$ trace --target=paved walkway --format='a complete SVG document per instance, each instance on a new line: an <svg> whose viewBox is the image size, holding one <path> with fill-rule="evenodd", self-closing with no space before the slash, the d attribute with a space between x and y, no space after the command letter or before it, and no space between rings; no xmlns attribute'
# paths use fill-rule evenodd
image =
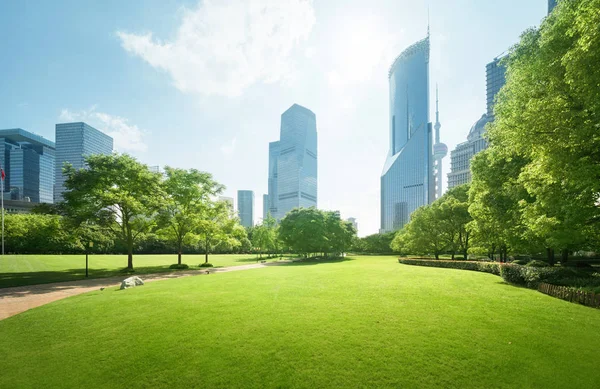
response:
<svg viewBox="0 0 600 389"><path fill-rule="evenodd" d="M0 289L0 320L1 320L25 311L60 299L104 288L119 286L126 276L113 277L82 280L5 288ZM207 268L207 270L196 270L149 274L142 274L138 275L144 282L148 282L185 277L244 270L260 268L270 266L274 266L292 261L283 259L282 261L216 268Z"/></svg>

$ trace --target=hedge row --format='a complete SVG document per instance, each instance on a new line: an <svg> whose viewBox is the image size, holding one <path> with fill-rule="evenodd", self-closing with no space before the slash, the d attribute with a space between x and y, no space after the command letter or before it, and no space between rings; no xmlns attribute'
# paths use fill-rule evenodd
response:
<svg viewBox="0 0 600 389"><path fill-rule="evenodd" d="M434 260L405 259L398 258L399 263L410 265L467 270L484 272L499 275L507 282L516 285L525 286L529 288L538 289L541 284L548 284L586 290L592 292L600 293L600 274L590 270L560 267L535 267L512 264L490 262L470 261Z"/></svg>
<svg viewBox="0 0 600 389"><path fill-rule="evenodd" d="M456 269L477 271L500 275L500 268L498 263L478 261L466 261L444 260L430 260L408 259L398 258L399 263L410 265L424 266L431 267L452 268Z"/></svg>

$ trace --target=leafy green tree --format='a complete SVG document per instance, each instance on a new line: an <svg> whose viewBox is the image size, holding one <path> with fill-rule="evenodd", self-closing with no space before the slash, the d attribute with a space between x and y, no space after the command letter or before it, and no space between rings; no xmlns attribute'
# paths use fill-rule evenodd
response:
<svg viewBox="0 0 600 389"><path fill-rule="evenodd" d="M516 160L523 164L511 178L526 191L526 195L512 197L518 206L510 205L510 209L520 208L521 217L518 222L525 227L525 231L507 231L513 238L520 235L532 242L545 246L551 262L554 257L554 249L560 249L564 261L570 251L580 248L591 248L600 232L600 209L598 202L600 191L600 139L597 135L600 122L600 74L595 70L600 60L600 11L600 0L574 0L559 2L558 6L539 28L531 28L525 32L506 60L507 70L507 82L499 95L495 110L496 119L488 130L492 148L491 156L500 156L509 166ZM481 215L475 216L477 224L483 223ZM505 244L508 237L502 236Z"/></svg>
<svg viewBox="0 0 600 389"><path fill-rule="evenodd" d="M279 234L284 244L294 252L305 255L312 253L317 253L324 252L325 242L325 216L323 212L313 207L309 208L296 208L287 213L285 217L280 222Z"/></svg>
<svg viewBox="0 0 600 389"><path fill-rule="evenodd" d="M193 169L187 170L167 167L165 169L166 178L162 185L165 196L158 214L158 221L162 231L170 241L174 242L177 248L178 256L178 264L181 266L182 248L187 239L200 224L205 207L212 197L222 193L224 186L214 181L211 174Z"/></svg>
<svg viewBox="0 0 600 389"><path fill-rule="evenodd" d="M448 190L440 199L436 200L440 205L439 210L442 213L438 219L438 223L445 229L449 247L453 258L457 251L461 252L465 261L467 258L470 241L471 232L468 226L472 219L468 209L469 205L468 197L469 185L465 184Z"/></svg>
<svg viewBox="0 0 600 389"><path fill-rule="evenodd" d="M364 237L355 239L353 245L352 250L359 252L376 254L386 254L392 252L391 243L395 236L395 232L391 232L387 233L380 233L374 234Z"/></svg>
<svg viewBox="0 0 600 389"><path fill-rule="evenodd" d="M391 244L393 250L406 254L410 253L413 254L428 255L432 254L439 260L439 255L446 251L448 247L448 233L442 224L442 220L443 214L440 208L440 203L434 203L419 208L412 213L410 220L402 229L397 232Z"/></svg>
<svg viewBox="0 0 600 389"><path fill-rule="evenodd" d="M238 219L234 215L230 205L225 201L207 201L203 207L201 217L191 239L198 242L203 247L205 254L205 263L208 263L209 254L213 249L219 245L224 245L233 248L240 246L242 241L247 238L247 232L239 223Z"/></svg>
<svg viewBox="0 0 600 389"><path fill-rule="evenodd" d="M64 195L66 212L70 217L80 223L88 221L110 229L116 238L122 242L126 248L128 256L127 268L133 270L133 252L135 245L143 235L151 230L154 224L154 217L162 204L163 195L160 183L160 174L151 172L147 166L139 162L134 158L125 154L113 154L111 155L91 155L86 158L87 168L77 170L68 164L64 169L67 179L65 183L66 191Z"/></svg>
<svg viewBox="0 0 600 389"><path fill-rule="evenodd" d="M276 223L275 219L268 212L267 218L263 220L262 224L258 225L253 229L252 242L254 248L258 249L260 258L262 258L262 252L271 252L275 250L277 238Z"/></svg>

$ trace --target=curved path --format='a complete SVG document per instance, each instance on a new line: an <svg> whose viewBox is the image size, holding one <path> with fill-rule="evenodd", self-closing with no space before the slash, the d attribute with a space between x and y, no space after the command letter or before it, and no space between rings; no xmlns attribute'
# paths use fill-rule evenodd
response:
<svg viewBox="0 0 600 389"><path fill-rule="evenodd" d="M91 291L120 285L123 279L128 278L123 276L114 277L91 279L63 282L4 288L0 289L0 320L1 320L25 311L57 300ZM292 262L289 260L281 260L281 261L234 266L218 268L210 268L206 270L198 270L180 271L164 273L146 274L139 275L145 282L149 282L184 277L260 268L270 266L275 266L284 263Z"/></svg>

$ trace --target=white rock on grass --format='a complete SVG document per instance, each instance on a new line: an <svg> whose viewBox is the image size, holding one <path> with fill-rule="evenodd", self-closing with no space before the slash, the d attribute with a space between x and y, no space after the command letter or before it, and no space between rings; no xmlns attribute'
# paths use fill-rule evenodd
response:
<svg viewBox="0 0 600 389"><path fill-rule="evenodd" d="M132 276L122 281L120 288L121 290L133 287L140 285L144 285L144 283L142 279L137 276Z"/></svg>

